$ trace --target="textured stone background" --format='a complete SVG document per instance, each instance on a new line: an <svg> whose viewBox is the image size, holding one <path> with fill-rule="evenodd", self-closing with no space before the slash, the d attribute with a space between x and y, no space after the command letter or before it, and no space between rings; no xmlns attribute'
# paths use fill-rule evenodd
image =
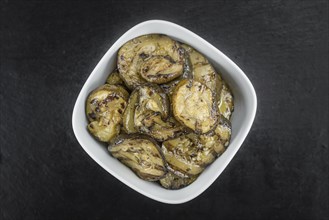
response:
<svg viewBox="0 0 329 220"><path fill-rule="evenodd" d="M0 0L0 53L1 57L0 96L0 142L1 146L0 163L0 219L305 219L326 219L328 215L328 65L328 4L327 0L305 1L279 0L261 1L182 1L176 2L143 0L131 2L126 0L86 1L42 1L38 0L16 1ZM195 32L225 53L244 70L254 85L258 96L258 110L253 127L244 144L228 167L209 189L196 199L181 205L167 205L153 201L135 192L114 178L99 166L85 153L76 140L71 127L71 116L74 103L83 84L97 63L115 40L133 25L149 19L163 19L175 22Z"/></svg>

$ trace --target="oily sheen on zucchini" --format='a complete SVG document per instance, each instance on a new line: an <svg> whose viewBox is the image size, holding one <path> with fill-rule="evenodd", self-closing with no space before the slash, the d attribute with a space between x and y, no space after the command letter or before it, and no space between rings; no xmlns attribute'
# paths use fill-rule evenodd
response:
<svg viewBox="0 0 329 220"><path fill-rule="evenodd" d="M109 142L113 138L119 134L120 130L120 125L122 122L122 115L126 107L129 94L123 87L114 85L110 85L106 84L98 88L91 93L88 98L86 104L86 111L87 117L89 121L88 128L89 132L101 141L105 142Z"/></svg>
<svg viewBox="0 0 329 220"><path fill-rule="evenodd" d="M234 109L233 96L230 90L226 84L225 83L220 91L220 92L218 104L218 109L221 115L222 115L227 119L229 120Z"/></svg>
<svg viewBox="0 0 329 220"><path fill-rule="evenodd" d="M166 83L178 77L183 74L184 56L183 49L180 48L180 44L167 36L154 34L152 35L146 35L133 39L122 46L118 53L117 65L121 76L124 80L128 88L132 89L147 82L158 84Z"/></svg>
<svg viewBox="0 0 329 220"><path fill-rule="evenodd" d="M139 131L135 128L134 117L135 113L135 109L137 106L139 98L139 94L138 90L135 90L130 96L127 107L123 115L123 130L128 134L130 134L138 132Z"/></svg>
<svg viewBox="0 0 329 220"><path fill-rule="evenodd" d="M181 46L185 49L186 54L188 54L190 62L192 73L192 75L193 79L205 85L215 93L218 94L221 89L222 85L222 80L219 74L217 74L215 69L214 68L209 62L206 57L205 57L200 53L191 47L185 44Z"/></svg>
<svg viewBox="0 0 329 220"><path fill-rule="evenodd" d="M168 140L162 143L162 151L166 160L168 164L168 169L178 176L185 177L192 175L197 175L201 173L204 169L204 168L215 160L215 155L213 149L205 145L201 144L197 135L193 133L188 134L174 139Z"/></svg>
<svg viewBox="0 0 329 220"><path fill-rule="evenodd" d="M194 131L199 134L202 134L207 132L214 128L218 119L217 109L215 103L215 95L208 87L201 83L197 81L193 80L184 79L179 82L174 91L172 99L173 113L176 119L186 126Z"/></svg>
<svg viewBox="0 0 329 220"><path fill-rule="evenodd" d="M206 57L189 45L178 42L165 35L151 34L141 36L128 41L119 49L117 57L117 65L107 78L105 84L97 88L89 94L86 103L86 115L89 122L87 129L99 141L109 143L108 150L111 155L129 168L140 178L147 181L156 181L164 188L170 190L177 190L192 184L204 170L223 154L229 145L232 131L230 119L234 109L234 97L228 85Z"/></svg>
<svg viewBox="0 0 329 220"><path fill-rule="evenodd" d="M143 136L119 136L114 142L114 144L110 145L108 149L112 156L119 160L131 169L142 179L150 181L156 181L162 178L167 172L164 159L161 152L159 147L155 141L147 137Z"/></svg>
<svg viewBox="0 0 329 220"><path fill-rule="evenodd" d="M115 69L108 77L106 81L106 84L115 85L120 85L124 86L125 85L123 80L120 77L119 73L117 69Z"/></svg>
<svg viewBox="0 0 329 220"><path fill-rule="evenodd" d="M135 110L134 119L135 128L140 132L149 135L158 141L163 141L168 139L173 138L182 133L184 128L173 118L169 114L169 102L167 96L163 92L160 87L156 86L145 85L138 88L139 98L138 103Z"/></svg>
<svg viewBox="0 0 329 220"><path fill-rule="evenodd" d="M179 189L189 185L195 181L197 177L198 176L185 177L181 177L169 171L165 176L164 178L160 179L160 181L159 181L161 185L162 186L167 189Z"/></svg>

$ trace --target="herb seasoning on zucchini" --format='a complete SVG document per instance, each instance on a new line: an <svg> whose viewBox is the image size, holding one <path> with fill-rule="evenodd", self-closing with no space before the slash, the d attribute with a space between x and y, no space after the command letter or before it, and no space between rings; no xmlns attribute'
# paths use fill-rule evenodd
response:
<svg viewBox="0 0 329 220"><path fill-rule="evenodd" d="M167 189L180 189L193 183L203 171L221 155L229 146L232 131L230 119L234 109L234 97L228 85L207 58L189 45L178 42L165 35L151 34L135 38L127 42L119 49L117 59L117 67L109 74L105 85L100 86L90 93L86 101L86 115L89 122L87 129L99 141L109 143L108 150L112 156L128 167L140 178L147 181L158 181L161 186Z"/></svg>

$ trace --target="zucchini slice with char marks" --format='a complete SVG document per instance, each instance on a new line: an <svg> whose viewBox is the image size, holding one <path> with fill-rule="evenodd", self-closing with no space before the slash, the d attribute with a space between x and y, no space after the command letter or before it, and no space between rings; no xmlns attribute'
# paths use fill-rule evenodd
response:
<svg viewBox="0 0 329 220"><path fill-rule="evenodd" d="M120 125L122 122L122 115L124 112L126 107L129 94L123 87L114 85L109 85L107 84L102 86L91 92L87 99L86 106L86 114L89 121L88 128L89 132L99 140L105 142L109 142L113 138L119 134L120 130Z"/></svg>
<svg viewBox="0 0 329 220"><path fill-rule="evenodd" d="M218 104L219 113L229 120L231 116L234 109L234 104L233 95L229 88L228 88L227 84L223 84L223 86L220 92Z"/></svg>
<svg viewBox="0 0 329 220"><path fill-rule="evenodd" d="M230 142L232 132L231 123L229 120L223 117L222 116L218 125L214 131L215 134L219 137L225 148L227 148Z"/></svg>
<svg viewBox="0 0 329 220"><path fill-rule="evenodd" d="M159 115L155 114L152 115L147 117L142 121L142 126L139 127L139 131L142 133L150 135L152 137L158 141L164 141L171 138L178 136L184 132L184 128L173 118L171 117L164 121L162 119Z"/></svg>
<svg viewBox="0 0 329 220"><path fill-rule="evenodd" d="M200 53L196 50L190 46L185 44L182 44L182 49L183 47L185 51L188 55L189 56L192 67L193 68L195 67L193 66L207 64L209 63L207 59Z"/></svg>
<svg viewBox="0 0 329 220"><path fill-rule="evenodd" d="M183 49L181 48L179 43L164 35L152 34L138 37L125 43L119 50L117 64L121 77L125 82L128 88L132 89L147 82L159 84L168 82L178 77L183 74L184 56Z"/></svg>
<svg viewBox="0 0 329 220"><path fill-rule="evenodd" d="M218 119L217 107L216 106L214 93L206 86L198 81L185 79L178 83L174 91L172 99L173 113L176 119L186 126L194 131L199 134L207 133L215 127Z"/></svg>
<svg viewBox="0 0 329 220"><path fill-rule="evenodd" d="M188 177L183 178L169 171L165 176L164 178L160 179L160 181L159 181L161 185L162 186L167 189L180 189L189 185L195 181L197 177L198 176L194 176Z"/></svg>
<svg viewBox="0 0 329 220"><path fill-rule="evenodd" d="M204 56L193 48L185 44L181 45L185 50L185 52L189 55L189 59L191 64L192 69L192 73L193 79L200 82L205 85L213 91L216 95L220 92L222 85L222 80L219 74L217 73L216 72L214 68Z"/></svg>
<svg viewBox="0 0 329 220"><path fill-rule="evenodd" d="M114 85L118 85L125 86L124 82L120 77L119 73L117 69L116 69L111 73L110 73L106 81L106 84Z"/></svg>
<svg viewBox="0 0 329 220"><path fill-rule="evenodd" d="M218 107L219 111L225 118L229 119L234 109L233 101L233 97L232 93L225 82L221 78L220 74L216 73L214 68L205 57L193 48L185 44L181 45L185 50L185 52L189 55L190 61L192 67L192 71L193 79L200 82L204 84L214 92L216 96L216 102L218 102Z"/></svg>
<svg viewBox="0 0 329 220"><path fill-rule="evenodd" d="M193 76L194 80L195 80L202 83L212 90L215 94L217 96L221 90L222 86L222 81L220 78L220 77L215 71L211 64L207 64L205 65L195 66L193 69Z"/></svg>
<svg viewBox="0 0 329 220"><path fill-rule="evenodd" d="M211 149L213 155L217 156L216 157L222 154L225 150L225 149L224 145L220 139L220 138L216 133L212 132L212 133L200 135L199 138L199 142L200 144L208 149Z"/></svg>
<svg viewBox="0 0 329 220"><path fill-rule="evenodd" d="M160 86L163 90L168 96L170 101L172 101L172 95L177 84L183 79L191 79L193 78L192 71L192 66L188 54L184 49L184 54L185 58L184 65L183 74L178 78L172 81L165 84L161 84Z"/></svg>
<svg viewBox="0 0 329 220"><path fill-rule="evenodd" d="M205 167L214 161L216 157L215 157L213 149L201 144L198 137L195 133L191 133L187 135L184 135L174 139L168 140L162 143L162 147L161 149L168 164L168 169L178 176L182 177L186 177L192 175L198 175L203 171Z"/></svg>
<svg viewBox="0 0 329 220"><path fill-rule="evenodd" d="M136 109L135 114L137 117L142 114L146 111L157 112L161 115L162 119L166 120L168 118L169 114L169 103L168 99L166 95L159 86L155 85L147 84L143 85L138 88L137 89L139 96L138 101L138 105ZM135 121L136 125L137 125L139 121Z"/></svg>
<svg viewBox="0 0 329 220"><path fill-rule="evenodd" d="M163 92L160 87L156 86L147 85L143 85L136 89L139 95L134 114L134 125L136 129L140 132L148 135L154 138L158 141L163 141L168 139L173 138L182 133L184 129L175 119L169 116L169 103L167 97Z"/></svg>
<svg viewBox="0 0 329 220"><path fill-rule="evenodd" d="M170 101L172 101L172 96L175 89L177 85L181 80L182 79L176 79L178 80L174 80L166 84L164 84L160 85L163 90L165 93L166 94L167 94Z"/></svg>
<svg viewBox="0 0 329 220"><path fill-rule="evenodd" d="M199 136L199 140L200 144L206 147L206 148L213 149L214 153L217 157L219 156L225 151L229 144L231 136L231 123L227 119L222 116L221 117L219 123L213 131L207 134L204 134Z"/></svg>
<svg viewBox="0 0 329 220"><path fill-rule="evenodd" d="M137 176L144 180L151 181L156 181L164 177L167 172L166 163L164 159L160 149L156 142L150 138L142 135L136 135L130 136L126 135L122 135L115 139L108 149L112 156L116 158L135 172Z"/></svg>
<svg viewBox="0 0 329 220"><path fill-rule="evenodd" d="M221 78L220 74L216 73L214 68L204 56L190 46L183 44L182 46L185 50L185 52L189 55L190 61L192 67L192 71L193 79L200 82L204 84L214 92L216 96L216 102L218 102L218 107L219 111L225 118L230 119L232 113L234 109L233 101L233 97L232 93L225 82Z"/></svg>
<svg viewBox="0 0 329 220"><path fill-rule="evenodd" d="M181 178L188 178L194 175L197 175L202 172L204 168L210 164L219 156L225 151L229 143L231 135L231 125L229 121L222 116L216 128L212 131L206 134L198 135L194 133L187 134L174 139L168 140L162 143L161 149L168 164L168 170L177 176Z"/></svg>
<svg viewBox="0 0 329 220"><path fill-rule="evenodd" d="M131 94L129 100L128 99L128 104L125 111L124 110L123 119L123 130L128 134L137 133L138 131L135 127L134 117L135 113L135 110L137 106L139 98L139 94L138 90L134 90Z"/></svg>

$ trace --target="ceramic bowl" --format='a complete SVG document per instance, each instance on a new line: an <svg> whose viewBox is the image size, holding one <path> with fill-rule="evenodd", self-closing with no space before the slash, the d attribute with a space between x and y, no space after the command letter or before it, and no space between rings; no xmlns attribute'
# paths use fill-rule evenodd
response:
<svg viewBox="0 0 329 220"><path fill-rule="evenodd" d="M89 155L97 163L112 175L123 183L140 193L152 199L165 203L174 204L183 203L193 199L206 190L219 176L227 166L241 146L247 135L253 123L257 106L257 100L255 91L251 83L243 71L231 60L219 50L197 35L183 27L170 22L159 20L151 20L141 23L133 27L120 37L105 54L92 72L83 86L77 99L74 108L72 118L72 124L75 135L78 141L82 147ZM88 132L86 127L88 123L85 114L85 102L89 93L97 87L104 84L109 73L115 68L116 64L117 53L120 47L126 42L136 37L152 33L165 34L179 41L190 45L206 56L216 69L220 71L224 79L229 85L233 92L235 108L232 118L232 133L231 142L227 150L199 176L195 182L184 188L177 190L169 190L162 188L159 184L145 181L137 177L132 171L109 154L106 147L101 143L95 140Z"/></svg>

